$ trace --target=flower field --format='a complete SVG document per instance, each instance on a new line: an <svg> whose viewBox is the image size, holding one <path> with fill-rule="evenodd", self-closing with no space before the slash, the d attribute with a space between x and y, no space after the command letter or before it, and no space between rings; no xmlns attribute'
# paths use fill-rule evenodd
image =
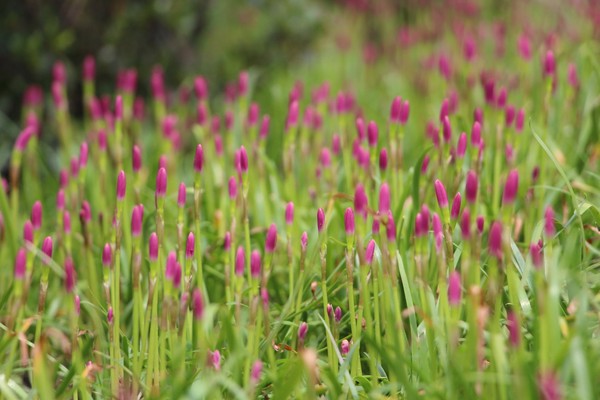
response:
<svg viewBox="0 0 600 400"><path fill-rule="evenodd" d="M0 397L8 399L177 398L217 398L566 399L600 399L600 185L599 165L600 95L600 9L594 1L479 2L455 1L407 1L407 7L421 7L409 24L386 15L386 2L342 1L327 15L328 27L302 60L269 77L259 68L249 64L222 86L198 74L176 82L157 64L148 79L139 78L134 64L120 71L115 86L97 86L96 54L81 60L56 60L43 86L31 86L24 94L19 133L12 141L0 198Z"/></svg>

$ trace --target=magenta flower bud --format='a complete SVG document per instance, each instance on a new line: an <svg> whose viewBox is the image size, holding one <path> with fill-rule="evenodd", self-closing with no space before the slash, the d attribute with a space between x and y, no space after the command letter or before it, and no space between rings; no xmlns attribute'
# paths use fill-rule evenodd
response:
<svg viewBox="0 0 600 400"><path fill-rule="evenodd" d="M178 202L178 207L182 208L185 207L186 201L186 197L187 193L186 192L186 188L185 183L181 182L179 188L178 193L178 197L177 204Z"/></svg>
<svg viewBox="0 0 600 400"><path fill-rule="evenodd" d="M445 98L442 103L440 109L439 118L440 122L443 122L445 118L449 115L449 100L446 98Z"/></svg>
<svg viewBox="0 0 600 400"><path fill-rule="evenodd" d="M370 147L375 147L377 146L378 136L378 128L375 122L371 120L368 124L367 129L367 135L368 143Z"/></svg>
<svg viewBox="0 0 600 400"><path fill-rule="evenodd" d="M42 251L46 256L47 257L51 259L52 258L53 250L53 243L52 238L49 236L44 239L44 240L42 244ZM45 264L49 264L45 261L44 262Z"/></svg>
<svg viewBox="0 0 600 400"><path fill-rule="evenodd" d="M401 97L397 96L393 100L391 104L390 111L390 122L395 123L400 123L400 118L402 105L402 101Z"/></svg>
<svg viewBox="0 0 600 400"><path fill-rule="evenodd" d="M247 71L241 71L238 78L238 93L241 97L246 95L248 91L249 81L249 75Z"/></svg>
<svg viewBox="0 0 600 400"><path fill-rule="evenodd" d="M155 231L150 235L149 240L149 257L150 261L157 261L158 259L158 254L159 246L158 237Z"/></svg>
<svg viewBox="0 0 600 400"><path fill-rule="evenodd" d="M63 87L62 86L60 82L54 81L52 84L51 88L52 96L55 107L59 109L63 108L65 104L62 92Z"/></svg>
<svg viewBox="0 0 600 400"><path fill-rule="evenodd" d="M373 236L377 234L379 234L380 228L379 212L377 210L375 217L373 218L372 229L372 234Z"/></svg>
<svg viewBox="0 0 600 400"><path fill-rule="evenodd" d="M334 315L334 319L336 323L339 323L341 321L342 317L342 311L340 307L339 306L335 308Z"/></svg>
<svg viewBox="0 0 600 400"><path fill-rule="evenodd" d="M339 155L341 150L341 139L339 135L338 134L334 134L332 138L332 151L334 154L335 155Z"/></svg>
<svg viewBox="0 0 600 400"><path fill-rule="evenodd" d="M497 107L501 109L505 108L507 99L507 92L506 88L502 87L500 90L496 99L496 103Z"/></svg>
<svg viewBox="0 0 600 400"><path fill-rule="evenodd" d="M106 243L103 249L102 256L102 262L103 266L109 268L112 264L112 249L109 243Z"/></svg>
<svg viewBox="0 0 600 400"><path fill-rule="evenodd" d="M317 226L319 234L321 232L322 232L324 225L325 220L325 216L324 212L322 208L319 208L317 212Z"/></svg>
<svg viewBox="0 0 600 400"><path fill-rule="evenodd" d="M290 202L286 204L285 215L286 224L288 225L292 225L294 220L294 203L292 202Z"/></svg>
<svg viewBox="0 0 600 400"><path fill-rule="evenodd" d="M204 162L203 148L201 144L197 144L194 160L194 171L198 173L202 171Z"/></svg>
<svg viewBox="0 0 600 400"><path fill-rule="evenodd" d="M356 127L356 132L358 136L358 140L362 142L365 138L367 134L365 127L365 122L361 117L357 118L355 123Z"/></svg>
<svg viewBox="0 0 600 400"><path fill-rule="evenodd" d="M298 338L301 343L303 343L305 340L308 330L308 326L306 322L302 322L299 327L298 330Z"/></svg>
<svg viewBox="0 0 600 400"><path fill-rule="evenodd" d="M271 224L268 229L267 232L265 242L265 252L268 253L273 253L275 250L277 242L277 229L275 224Z"/></svg>
<svg viewBox="0 0 600 400"><path fill-rule="evenodd" d="M415 219L415 223L414 227L415 231L415 236L418 237L424 236L427 232L427 231L423 229L423 216L420 212L416 215Z"/></svg>
<svg viewBox="0 0 600 400"><path fill-rule="evenodd" d="M509 337L509 342L512 347L518 347L520 343L520 327L517 320L516 314L512 309L507 311L507 316L506 325L508 329Z"/></svg>
<svg viewBox="0 0 600 400"><path fill-rule="evenodd" d="M31 215L31 223L34 230L36 231L40 229L42 224L42 206L40 201L36 201L33 206L32 208Z"/></svg>
<svg viewBox="0 0 600 400"><path fill-rule="evenodd" d="M231 200L234 200L236 198L237 194L237 182L234 176L230 177L228 184L229 196Z"/></svg>
<svg viewBox="0 0 600 400"><path fill-rule="evenodd" d="M170 281L174 281L173 280L175 273L177 258L175 251L171 251L168 255L167 257L165 271L165 278Z"/></svg>
<svg viewBox="0 0 600 400"><path fill-rule="evenodd" d="M102 150L102 152L106 151L107 147L107 138L106 133L103 129L99 130L97 136L98 146L101 152Z"/></svg>
<svg viewBox="0 0 600 400"><path fill-rule="evenodd" d="M141 154L141 150L139 146L135 145L134 145L132 149L132 168L135 173L139 172L141 168L142 163Z"/></svg>
<svg viewBox="0 0 600 400"><path fill-rule="evenodd" d="M79 170L79 161L77 157L72 157L70 161L70 166L71 176L74 178L76 178L78 174Z"/></svg>
<svg viewBox="0 0 600 400"><path fill-rule="evenodd" d="M204 306L202 296L200 290L196 287L193 292L192 299L192 307L194 319L197 321L201 320L203 316L204 310Z"/></svg>
<svg viewBox="0 0 600 400"><path fill-rule="evenodd" d="M14 266L14 278L17 280L22 280L25 278L26 270L26 251L24 248L20 248L16 256Z"/></svg>
<svg viewBox="0 0 600 400"><path fill-rule="evenodd" d="M375 248L376 242L372 239L371 239L368 244L366 248L365 255L365 259L368 265L372 264L374 255Z"/></svg>
<svg viewBox="0 0 600 400"><path fill-rule="evenodd" d="M541 243L532 243L530 246L530 254L533 266L538 270L542 268L544 263L543 259L543 255L542 248L540 244Z"/></svg>
<svg viewBox="0 0 600 400"><path fill-rule="evenodd" d="M354 213L352 208L348 207L345 211L344 217L345 231L347 236L351 236L354 235L355 230L355 226Z"/></svg>
<svg viewBox="0 0 600 400"><path fill-rule="evenodd" d="M89 55L84 58L83 67L83 80L86 81L93 81L95 77L95 60L93 56Z"/></svg>
<svg viewBox="0 0 600 400"><path fill-rule="evenodd" d="M390 205L391 201L390 196L390 191L388 183L383 182L380 188L379 197L379 211L382 215L390 211Z"/></svg>
<svg viewBox="0 0 600 400"><path fill-rule="evenodd" d="M124 199L126 191L126 180L125 173L122 169L118 174L117 183L117 200L121 201Z"/></svg>
<svg viewBox="0 0 600 400"><path fill-rule="evenodd" d="M247 122L248 126L255 126L258 122L258 120L260 112L259 107L257 103L252 103L249 108L248 110L247 117Z"/></svg>
<svg viewBox="0 0 600 400"><path fill-rule="evenodd" d="M515 116L516 111L514 106L512 105L508 105L505 109L505 122L506 126L511 126L515 119L516 115Z"/></svg>
<svg viewBox="0 0 600 400"><path fill-rule="evenodd" d="M251 381L255 384L260 381L260 379L262 372L263 364L260 360L256 360L253 364L251 370Z"/></svg>
<svg viewBox="0 0 600 400"><path fill-rule="evenodd" d="M443 184L440 180L436 179L434 183L434 186L437 199L440 208L444 208L448 207L448 200L445 188Z"/></svg>
<svg viewBox="0 0 600 400"><path fill-rule="evenodd" d="M437 213L434 213L432 217L432 226L433 232L435 237L442 235L443 235L441 219Z"/></svg>
<svg viewBox="0 0 600 400"><path fill-rule="evenodd" d="M115 118L118 120L122 120L123 116L123 100L121 95L117 95L116 97L115 104Z"/></svg>
<svg viewBox="0 0 600 400"><path fill-rule="evenodd" d="M166 194L167 184L167 174L166 170L163 166L162 168L160 168L157 174L156 181L156 186L155 193L156 197L160 198L164 198Z"/></svg>
<svg viewBox="0 0 600 400"><path fill-rule="evenodd" d="M502 244L502 226L500 222L496 221L492 223L492 225L490 229L488 242L490 254L495 257L500 261L503 255Z"/></svg>
<svg viewBox="0 0 600 400"><path fill-rule="evenodd" d="M250 265L251 275L254 279L260 277L261 269L261 256L259 251L258 250L254 250L251 254Z"/></svg>
<svg viewBox="0 0 600 400"><path fill-rule="evenodd" d="M59 189L59 191L57 193L56 208L59 210L64 210L65 206L65 196L64 189Z"/></svg>
<svg viewBox="0 0 600 400"><path fill-rule="evenodd" d="M264 139L268 136L270 124L270 116L268 115L264 115L262 119L260 128L259 135L261 139Z"/></svg>
<svg viewBox="0 0 600 400"><path fill-rule="evenodd" d="M479 146L481 142L481 124L477 121L475 121L472 128L471 133L471 144L475 147L479 147Z"/></svg>
<svg viewBox="0 0 600 400"><path fill-rule="evenodd" d="M223 247L225 251L229 251L231 247L231 234L228 230L225 234L224 238L224 242Z"/></svg>
<svg viewBox="0 0 600 400"><path fill-rule="evenodd" d="M174 288L179 288L181 283L182 274L182 270L181 266L179 262L175 262L172 272L173 274L172 279Z"/></svg>
<svg viewBox="0 0 600 400"><path fill-rule="evenodd" d="M552 237L554 236L556 232L554 220L555 218L555 214L553 208L549 205L546 209L544 215L544 230L547 237Z"/></svg>
<svg viewBox="0 0 600 400"><path fill-rule="evenodd" d="M467 136L465 132L462 132L458 140L456 153L457 157L462 159L464 156L466 151L467 143Z"/></svg>
<svg viewBox="0 0 600 400"><path fill-rule="evenodd" d="M83 142L80 146L79 163L79 168L84 168L87 166L88 158L89 151L87 142Z"/></svg>
<svg viewBox="0 0 600 400"><path fill-rule="evenodd" d="M307 247L308 241L308 236L306 231L302 233L301 238L301 247L303 252L305 252Z"/></svg>
<svg viewBox="0 0 600 400"><path fill-rule="evenodd" d="M185 257L188 259L192 259L194 255L195 247L195 237L193 232L189 232L186 243Z"/></svg>
<svg viewBox="0 0 600 400"><path fill-rule="evenodd" d="M111 326L113 325L114 317L114 312L112 306L110 306L108 307L107 316L107 321L110 327Z"/></svg>
<svg viewBox="0 0 600 400"><path fill-rule="evenodd" d="M83 222L88 223L91 221L92 215L91 208L88 201L84 200L81 207L80 214L80 218Z"/></svg>
<svg viewBox="0 0 600 400"><path fill-rule="evenodd" d="M211 355L211 360L213 367L216 371L220 371L221 367L221 356L219 350L215 350Z"/></svg>
<svg viewBox="0 0 600 400"><path fill-rule="evenodd" d="M461 285L461 279L459 271L454 271L449 275L448 290L448 301L451 306L457 306L460 304L462 296Z"/></svg>
<svg viewBox="0 0 600 400"><path fill-rule="evenodd" d="M394 219L391 213L392 212L388 212L388 219L386 227L386 232L387 240L391 243L396 242L396 227Z"/></svg>
<svg viewBox="0 0 600 400"><path fill-rule="evenodd" d="M343 339L340 346L341 355L344 356L348 354L350 347L349 341L347 339Z"/></svg>
<svg viewBox="0 0 600 400"><path fill-rule="evenodd" d="M386 149L384 148L381 149L379 156L379 167L381 171L385 171L387 169L388 161L388 154Z"/></svg>
<svg viewBox="0 0 600 400"><path fill-rule="evenodd" d="M519 179L518 172L516 169L509 172L505 185L503 196L503 204L510 204L514 202L518 191L518 183Z"/></svg>
<svg viewBox="0 0 600 400"><path fill-rule="evenodd" d="M476 223L477 229L479 234L482 234L484 229L484 217L480 215L476 218Z"/></svg>
<svg viewBox="0 0 600 400"><path fill-rule="evenodd" d="M457 219L460 213L461 203L461 196L459 191L454 198L452 203L450 215L452 219Z"/></svg>
<svg viewBox="0 0 600 400"><path fill-rule="evenodd" d="M205 77L199 76L195 78L194 83L194 89L197 100L201 101L206 99L208 91L206 82L204 78Z"/></svg>
<svg viewBox="0 0 600 400"><path fill-rule="evenodd" d="M358 215L362 216L364 220L367 218L368 206L368 199L363 185L359 183L356 187L354 198L354 207Z"/></svg>
<svg viewBox="0 0 600 400"><path fill-rule="evenodd" d="M445 142L449 142L451 138L452 134L452 130L450 122L448 116L445 116L443 120L443 137Z"/></svg>
<svg viewBox="0 0 600 400"><path fill-rule="evenodd" d="M140 208L140 206L134 206L132 211L131 224L131 232L133 237L138 237L141 235L142 227L142 212Z"/></svg>
<svg viewBox="0 0 600 400"><path fill-rule="evenodd" d="M74 289L76 277L75 276L75 270L72 258L70 257L66 257L64 265L65 279L64 283L66 292L71 293Z"/></svg>
<svg viewBox="0 0 600 400"><path fill-rule="evenodd" d="M421 172L422 174L426 174L428 169L428 167L430 160L430 156L428 155L426 155L421 166Z"/></svg>
<svg viewBox="0 0 600 400"><path fill-rule="evenodd" d="M269 296L268 291L265 287L261 288L261 297L263 304L264 307L268 308L269 300Z"/></svg>
<svg viewBox="0 0 600 400"><path fill-rule="evenodd" d="M24 151L31 138L35 135L35 130L31 127L27 127L20 133L15 142L15 150L20 151Z"/></svg>
<svg viewBox="0 0 600 400"><path fill-rule="evenodd" d="M520 108L518 111L515 118L515 128L516 132L520 133L523 129L525 116L524 109Z"/></svg>
<svg viewBox="0 0 600 400"><path fill-rule="evenodd" d="M518 39L518 48L520 56L525 60L529 60L531 57L531 43L529 39L525 34L521 34Z"/></svg>
<svg viewBox="0 0 600 400"><path fill-rule="evenodd" d="M545 56L543 64L544 74L547 76L552 76L555 74L556 66L554 54L551 50L548 50L545 55Z"/></svg>
<svg viewBox="0 0 600 400"><path fill-rule="evenodd" d="M328 148L327 147L323 147L320 153L319 159L322 166L325 168L329 167L331 164L331 155Z"/></svg>
<svg viewBox="0 0 600 400"><path fill-rule="evenodd" d="M468 208L465 208L462 214L461 220L460 223L461 233L463 240L467 240L470 238L471 234L471 226L470 213Z"/></svg>
<svg viewBox="0 0 600 400"><path fill-rule="evenodd" d="M327 304L327 315L331 318L333 318L333 308L331 304Z"/></svg>
<svg viewBox="0 0 600 400"><path fill-rule="evenodd" d="M248 170L248 158L246 150L244 146L241 146L240 151L240 166L241 172L246 173Z"/></svg>
<svg viewBox="0 0 600 400"><path fill-rule="evenodd" d="M239 246L236 253L235 266L235 274L240 277L242 277L244 273L245 265L245 254L244 250L242 246Z"/></svg>
<svg viewBox="0 0 600 400"><path fill-rule="evenodd" d="M477 197L478 185L478 179L475 171L471 170L467 173L466 180L465 189L467 202L471 204L475 203Z"/></svg>
<svg viewBox="0 0 600 400"><path fill-rule="evenodd" d="M568 72L567 76L569 85L576 90L579 86L579 81L577 71L575 64L571 63L568 66Z"/></svg>
<svg viewBox="0 0 600 400"><path fill-rule="evenodd" d="M79 316L80 314L80 309L81 305L80 300L80 296L78 295L76 295L74 299L74 306L76 315Z"/></svg>
<svg viewBox="0 0 600 400"><path fill-rule="evenodd" d="M402 103L400 110L400 116L399 114L401 124L404 125L407 123L410 113L410 104L408 100L404 100Z"/></svg>

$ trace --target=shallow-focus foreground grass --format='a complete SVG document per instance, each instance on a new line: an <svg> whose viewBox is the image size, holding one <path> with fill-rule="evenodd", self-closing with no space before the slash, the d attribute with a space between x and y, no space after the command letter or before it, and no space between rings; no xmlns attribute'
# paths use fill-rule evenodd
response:
<svg viewBox="0 0 600 400"><path fill-rule="evenodd" d="M0 397L9 398L381 398L592 399L600 397L599 193L598 154L600 56L598 44L592 40L595 6L573 1L559 17L540 18L536 8L513 3L501 14L510 24L494 19L494 11L456 1L424 7L413 25L396 26L380 12L375 15L349 7L331 15L331 31L305 61L269 78L252 69L241 72L223 92L198 76L183 82L166 82L158 65L149 82L137 82L134 68L122 73L114 92L96 91L93 56L85 60L80 71L68 71L58 60L43 92L29 91L24 102L22 128L14 143L0 200ZM85 116L79 121L69 113L74 81L82 82ZM142 85L153 95L145 99L135 94Z"/></svg>

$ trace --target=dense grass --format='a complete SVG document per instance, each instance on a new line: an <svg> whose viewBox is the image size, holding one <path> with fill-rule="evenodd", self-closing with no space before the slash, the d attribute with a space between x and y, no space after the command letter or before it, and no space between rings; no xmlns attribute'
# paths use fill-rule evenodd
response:
<svg viewBox="0 0 600 400"><path fill-rule="evenodd" d="M329 16L331 29L306 62L268 78L255 69L240 73L225 94L204 89L200 78L182 84L192 95L179 95L181 88L166 88L158 68L150 83L153 95L141 113L134 86L122 82L112 94L95 93L91 63L83 76L64 77L57 63L48 95L24 106L24 128L13 149L6 189L0 193L2 218L0 286L0 392L4 398L129 398L137 396L175 398L378 398L599 398L599 317L597 147L600 68L597 43L592 40L591 11L583 6L560 10L565 29L548 38L556 20L533 18L542 7L513 5L497 17L517 20L502 33L492 7L470 16L453 1L453 9L430 5L419 12L416 24L398 30L393 18L343 10ZM87 115L83 121L71 120L65 84L82 78ZM375 19L381 17L377 41L371 35Z"/></svg>

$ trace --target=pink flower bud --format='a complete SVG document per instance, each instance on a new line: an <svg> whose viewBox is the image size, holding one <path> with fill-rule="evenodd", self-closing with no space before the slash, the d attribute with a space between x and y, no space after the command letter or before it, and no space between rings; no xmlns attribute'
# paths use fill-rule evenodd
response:
<svg viewBox="0 0 600 400"><path fill-rule="evenodd" d="M541 243L532 243L530 246L530 254L532 261L533 266L538 270L542 268L544 263L543 259L543 255Z"/></svg>
<svg viewBox="0 0 600 400"><path fill-rule="evenodd" d="M497 107L501 109L505 108L507 100L507 92L506 88L502 87L499 92L496 99L496 103Z"/></svg>
<svg viewBox="0 0 600 400"><path fill-rule="evenodd" d="M464 156L466 151L467 143L467 136L465 132L462 132L458 140L456 153L458 158L462 159Z"/></svg>
<svg viewBox="0 0 600 400"><path fill-rule="evenodd" d="M489 243L488 241L489 249L489 253L500 261L501 261L503 256L502 241L502 226L500 222L496 221L492 223L489 234Z"/></svg>
<svg viewBox="0 0 600 400"><path fill-rule="evenodd" d="M20 248L18 252L17 253L14 266L14 278L17 280L22 280L25 278L26 270L26 251L24 248Z"/></svg>
<svg viewBox="0 0 600 400"><path fill-rule="evenodd" d="M178 288L180 287L182 274L182 270L181 266L179 262L176 262L173 268L173 273L172 280L174 288Z"/></svg>
<svg viewBox="0 0 600 400"><path fill-rule="evenodd" d="M200 290L196 287L193 292L192 305L194 319L198 321L202 319L204 311L204 306L202 296Z"/></svg>
<svg viewBox="0 0 600 400"><path fill-rule="evenodd" d="M336 323L339 323L341 321L342 317L342 311L340 307L339 306L335 308L334 315L334 319Z"/></svg>
<svg viewBox="0 0 600 400"><path fill-rule="evenodd" d="M60 61L56 61L53 66L53 80L58 83L62 85L66 83L66 70L64 64Z"/></svg>
<svg viewBox="0 0 600 400"><path fill-rule="evenodd" d="M442 103L440 109L439 118L440 122L443 122L445 118L449 115L449 100L446 98L445 98Z"/></svg>
<svg viewBox="0 0 600 400"><path fill-rule="evenodd" d="M49 236L44 239L44 240L42 244L42 251L46 256L47 257L51 259L52 258L53 250L53 243L52 238ZM45 264L49 264L48 263L45 259L44 262Z"/></svg>
<svg viewBox="0 0 600 400"><path fill-rule="evenodd" d="M327 313L327 315L331 318L333 318L333 308L331 304L327 304L327 309L326 307Z"/></svg>
<svg viewBox="0 0 600 400"><path fill-rule="evenodd" d="M285 126L288 131L292 128L296 127L298 123L299 107L298 101L294 100L290 105L289 108Z"/></svg>
<svg viewBox="0 0 600 400"><path fill-rule="evenodd" d="M248 158L246 150L244 146L241 146L240 151L240 164L241 172L246 173L248 170Z"/></svg>
<svg viewBox="0 0 600 400"><path fill-rule="evenodd" d="M434 183L434 186L437 199L440 208L444 208L448 207L448 200L445 188L442 182L441 181L436 179Z"/></svg>
<svg viewBox="0 0 600 400"><path fill-rule="evenodd" d="M67 256L64 263L65 281L64 280L65 289L67 293L71 293L74 289L76 277L75 276L75 270L72 258Z"/></svg>
<svg viewBox="0 0 600 400"><path fill-rule="evenodd" d="M475 171L471 170L467 173L465 186L466 198L468 203L472 204L476 201L478 188L478 179Z"/></svg>
<svg viewBox="0 0 600 400"><path fill-rule="evenodd" d="M34 136L35 130L30 126L28 126L20 133L15 142L15 150L20 151L24 151L31 138Z"/></svg>
<svg viewBox="0 0 600 400"><path fill-rule="evenodd" d="M112 249L109 243L106 243L103 249L102 256L102 262L103 266L107 268L112 266Z"/></svg>
<svg viewBox="0 0 600 400"><path fill-rule="evenodd" d="M42 206L40 201L36 201L33 206L32 208L31 215L31 221L33 229L36 231L40 229L42 224Z"/></svg>
<svg viewBox="0 0 600 400"><path fill-rule="evenodd" d="M402 98L398 96L393 99L393 100L391 104L390 111L390 122L395 123L400 123L400 118L402 103Z"/></svg>
<svg viewBox="0 0 600 400"><path fill-rule="evenodd" d="M118 120L122 120L123 116L123 100L121 95L117 95L116 97L115 104L115 118Z"/></svg>
<svg viewBox="0 0 600 400"><path fill-rule="evenodd" d="M518 111L515 118L515 128L516 132L520 133L523 129L525 116L524 109L520 108Z"/></svg>
<svg viewBox="0 0 600 400"><path fill-rule="evenodd" d="M324 147L321 151L319 159L321 163L321 165L325 168L329 167L331 164L331 155L328 148Z"/></svg>
<svg viewBox="0 0 600 400"><path fill-rule="evenodd" d="M136 145L134 145L132 149L132 168L135 173L139 172L140 169L142 164L141 151L140 147Z"/></svg>
<svg viewBox="0 0 600 400"><path fill-rule="evenodd" d="M58 193L57 191L56 208L59 210L64 210L65 206L65 196L64 189L59 189Z"/></svg>
<svg viewBox="0 0 600 400"><path fill-rule="evenodd" d="M265 139L268 136L270 124L270 116L268 115L264 115L261 122L260 130L259 135L261 139Z"/></svg>
<svg viewBox="0 0 600 400"><path fill-rule="evenodd" d="M86 81L93 81L95 77L95 59L90 55L89 55L84 58L83 67L83 80Z"/></svg>
<svg viewBox="0 0 600 400"><path fill-rule="evenodd" d="M386 149L384 148L382 148L382 149L379 156L379 167L381 171L385 171L387 169L388 161L388 154Z"/></svg>
<svg viewBox="0 0 600 400"><path fill-rule="evenodd" d="M430 160L430 156L428 155L426 155L421 166L421 172L422 174L426 174L428 169L428 167Z"/></svg>
<svg viewBox="0 0 600 400"><path fill-rule="evenodd" d="M368 244L366 248L365 255L365 259L367 263L368 264L372 264L374 255L375 248L376 242L372 239L371 239Z"/></svg>
<svg viewBox="0 0 600 400"><path fill-rule="evenodd" d="M370 121L367 127L367 135L368 143L370 147L375 147L377 146L378 136L378 128L375 122L374 121Z"/></svg>
<svg viewBox="0 0 600 400"><path fill-rule="evenodd" d="M463 240L467 240L470 238L471 234L471 226L470 213L468 208L465 208L462 215L460 224L461 232Z"/></svg>
<svg viewBox="0 0 600 400"><path fill-rule="evenodd" d="M124 199L126 191L126 179L124 171L121 170L118 175L117 182L117 200L121 201Z"/></svg>
<svg viewBox="0 0 600 400"><path fill-rule="evenodd" d="M505 109L505 122L506 126L511 126L515 119L516 115L515 116L516 111L514 106L512 105L508 105Z"/></svg>
<svg viewBox="0 0 600 400"><path fill-rule="evenodd" d="M113 325L114 317L114 312L112 306L110 306L108 307L107 316L107 321L110 327L111 326Z"/></svg>
<svg viewBox="0 0 600 400"><path fill-rule="evenodd" d="M131 224L131 232L133 237L138 237L141 235L142 227L142 211L141 211L139 206L134 206L132 211Z"/></svg>
<svg viewBox="0 0 600 400"><path fill-rule="evenodd" d="M273 253L275 250L277 242L277 229L275 224L271 224L268 229L267 232L265 242L265 252L268 253Z"/></svg>
<svg viewBox="0 0 600 400"><path fill-rule="evenodd" d="M74 299L74 306L76 315L79 316L80 314L80 309L81 305L80 300L80 296L78 295L76 295Z"/></svg>
<svg viewBox="0 0 600 400"><path fill-rule="evenodd" d="M531 43L529 39L525 34L521 34L518 39L518 48L520 56L525 60L529 60L531 57Z"/></svg>
<svg viewBox="0 0 600 400"><path fill-rule="evenodd" d="M231 234L228 230L225 234L224 239L223 247L225 251L229 251L231 247Z"/></svg>
<svg viewBox="0 0 600 400"><path fill-rule="evenodd" d="M197 173L201 172L203 168L204 160L203 149L201 144L197 144L194 160L194 169Z"/></svg>
<svg viewBox="0 0 600 400"><path fill-rule="evenodd" d="M475 121L472 128L471 133L471 144L475 147L479 147L481 143L481 126L479 122Z"/></svg>
<svg viewBox="0 0 600 400"><path fill-rule="evenodd" d="M187 193L186 192L186 188L185 183L181 182L179 188L178 193L178 197L177 204L178 202L178 207L182 208L185 207L186 201L186 197Z"/></svg>
<svg viewBox="0 0 600 400"><path fill-rule="evenodd" d="M260 381L260 379L262 372L263 365L261 361L260 360L256 360L253 364L251 370L251 381L255 384Z"/></svg>
<svg viewBox="0 0 600 400"><path fill-rule="evenodd" d="M194 89L196 97L199 101L205 100L207 96L208 91L206 82L204 78L205 77L199 76L195 78L194 83Z"/></svg>
<svg viewBox="0 0 600 400"><path fill-rule="evenodd" d="M168 255L167 257L165 271L165 278L170 281L174 281L173 280L175 273L177 260L177 256L175 252L171 251Z"/></svg>
<svg viewBox="0 0 600 400"><path fill-rule="evenodd" d="M556 232L554 220L555 218L555 214L553 209L550 205L546 208L544 216L545 223L544 224L544 230L547 237L552 237L554 236Z"/></svg>
<svg viewBox="0 0 600 400"><path fill-rule="evenodd" d="M249 80L249 75L247 71L241 71L238 78L238 88L237 86L239 96L246 96L248 92Z"/></svg>
<svg viewBox="0 0 600 400"><path fill-rule="evenodd" d="M250 265L251 275L254 279L260 277L261 269L261 256L259 251L258 250L254 250L251 254Z"/></svg>
<svg viewBox="0 0 600 400"><path fill-rule="evenodd" d="M366 131L364 121L364 120L360 117L356 119L355 124L359 141L363 141L366 136Z"/></svg>
<svg viewBox="0 0 600 400"><path fill-rule="evenodd" d="M512 309L507 311L507 316L506 325L508 329L509 335L509 342L512 347L518 347L520 343L520 327L517 320L516 314Z"/></svg>
<svg viewBox="0 0 600 400"><path fill-rule="evenodd" d="M193 232L189 232L186 243L185 257L188 259L192 259L194 255L195 247L195 237Z"/></svg>
<svg viewBox="0 0 600 400"><path fill-rule="evenodd" d="M324 212L322 208L319 208L317 212L317 224L318 232L321 233L323 229L325 220L325 216Z"/></svg>
<svg viewBox="0 0 600 400"><path fill-rule="evenodd" d="M452 134L452 130L450 122L448 116L445 116L443 120L443 135L444 141L449 142L451 138Z"/></svg>
<svg viewBox="0 0 600 400"><path fill-rule="evenodd" d="M235 266L235 273L238 277L242 277L244 273L245 267L245 254L244 250L242 246L239 246L236 253Z"/></svg>
<svg viewBox="0 0 600 400"><path fill-rule="evenodd" d="M404 125L407 123L410 113L410 104L408 100L404 100L402 103L400 110L400 116L399 114L400 119L400 123Z"/></svg>
<svg viewBox="0 0 600 400"><path fill-rule="evenodd" d="M304 343L308 330L308 326L306 322L302 322L299 327L298 330L298 338L301 343Z"/></svg>
<svg viewBox="0 0 600 400"><path fill-rule="evenodd" d="M516 198L518 191L518 182L519 178L517 170L513 170L509 172L505 185L503 196L503 204L510 204L514 202Z"/></svg>
<svg viewBox="0 0 600 400"><path fill-rule="evenodd" d="M231 176L229 180L228 185L229 196L231 200L234 200L236 198L237 194L237 182L235 178L236 177Z"/></svg>
<svg viewBox="0 0 600 400"><path fill-rule="evenodd" d="M219 351L217 350L216 349L213 353L212 351L211 360L213 367L216 371L220 371L221 367L221 356Z"/></svg>
<svg viewBox="0 0 600 400"><path fill-rule="evenodd" d="M157 261L158 259L159 244L158 239L156 232L154 232L150 235L149 240L149 257L150 261Z"/></svg>
<svg viewBox="0 0 600 400"><path fill-rule="evenodd" d="M387 240L391 243L397 242L396 241L396 227L394 219L391 213L392 212L388 212L388 219L386 227L386 232Z"/></svg>
<svg viewBox="0 0 600 400"><path fill-rule="evenodd" d="M551 50L548 50L545 55L543 66L544 74L547 76L552 76L555 74L556 66L554 54Z"/></svg>
<svg viewBox="0 0 600 400"><path fill-rule="evenodd" d="M576 90L579 86L579 81L577 71L575 64L571 63L568 66L568 72L567 76L569 85Z"/></svg>
<svg viewBox="0 0 600 400"><path fill-rule="evenodd" d="M305 252L307 247L308 241L308 237L307 232L303 232L301 236L301 247L303 252Z"/></svg>
<svg viewBox="0 0 600 400"><path fill-rule="evenodd" d="M461 203L461 196L459 191L454 198L452 203L450 215L452 219L457 219L460 213Z"/></svg>
<svg viewBox="0 0 600 400"><path fill-rule="evenodd" d="M247 118L247 122L248 126L255 126L258 122L258 120L260 112L259 107L257 103L252 103L249 108L248 111Z"/></svg>
<svg viewBox="0 0 600 400"><path fill-rule="evenodd" d="M347 236L351 236L354 235L355 230L355 226L354 213L352 208L348 207L345 211L344 217L345 231Z"/></svg>
<svg viewBox="0 0 600 400"><path fill-rule="evenodd" d="M451 306L457 306L460 304L462 296L461 287L461 279L460 275L458 271L454 271L449 275L448 290L448 301Z"/></svg>
<svg viewBox="0 0 600 400"><path fill-rule="evenodd" d="M167 173L165 168L163 167L164 168L160 168L157 174L156 181L156 186L155 193L156 197L160 198L164 198L166 194L167 184Z"/></svg>
<svg viewBox="0 0 600 400"><path fill-rule="evenodd" d="M343 339L340 346L340 351L342 356L344 356L348 354L350 347L349 341L347 339Z"/></svg>
<svg viewBox="0 0 600 400"><path fill-rule="evenodd" d="M479 234L482 234L484 229L484 217L480 215L476 218L476 223L477 229Z"/></svg>
<svg viewBox="0 0 600 400"><path fill-rule="evenodd" d="M368 206L368 200L366 192L363 185L359 183L356 187L355 191L354 200L354 207L358 215L362 216L363 220L367 218Z"/></svg>
<svg viewBox="0 0 600 400"><path fill-rule="evenodd" d="M382 215L390 211L390 205L391 201L390 196L390 191L388 183L383 182L380 188L379 197L379 211Z"/></svg>
<svg viewBox="0 0 600 400"><path fill-rule="evenodd" d="M415 221L415 226L414 224L415 232L415 236L418 237L422 237L422 236L426 235L427 231L423 229L423 216L420 212L416 214Z"/></svg>
<svg viewBox="0 0 600 400"><path fill-rule="evenodd" d="M288 225L292 225L294 220L294 203L292 202L290 202L286 204L285 215L286 224Z"/></svg>

